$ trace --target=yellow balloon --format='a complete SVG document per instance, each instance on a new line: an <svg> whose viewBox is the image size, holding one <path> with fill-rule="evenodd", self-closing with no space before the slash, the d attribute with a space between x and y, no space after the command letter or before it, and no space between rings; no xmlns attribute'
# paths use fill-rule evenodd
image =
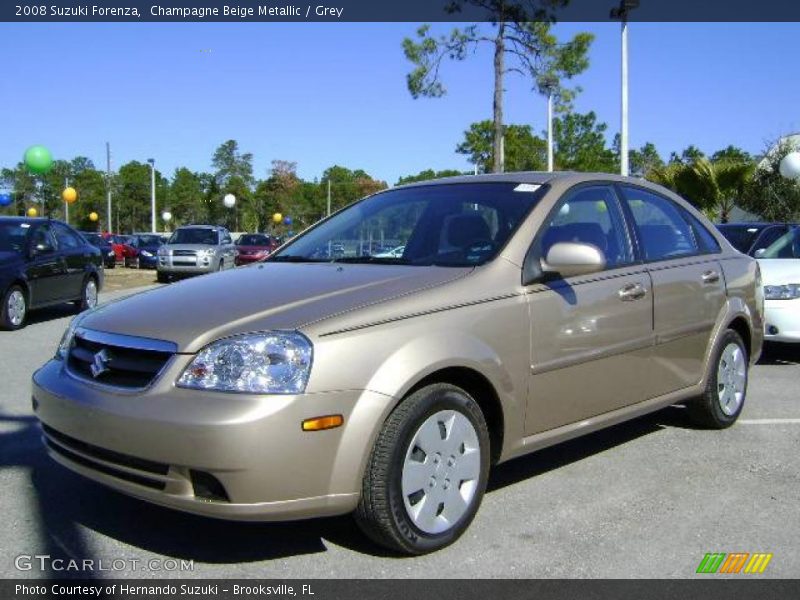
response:
<svg viewBox="0 0 800 600"><path fill-rule="evenodd" d="M97 213L95 212L91 212L89 215L89 217L90 221L94 222L98 221L99 217Z"/></svg>
<svg viewBox="0 0 800 600"><path fill-rule="evenodd" d="M36 208L32 207L27 210L27 216L30 217L36 217L38 214L38 212Z"/></svg>
<svg viewBox="0 0 800 600"><path fill-rule="evenodd" d="M283 217L281 213L275 213L272 218L273 222L277 224L281 223L283 219Z"/></svg>
<svg viewBox="0 0 800 600"><path fill-rule="evenodd" d="M76 190L72 187L66 187L62 193L62 197L64 201L70 204L74 203L77 199L78 195Z"/></svg>

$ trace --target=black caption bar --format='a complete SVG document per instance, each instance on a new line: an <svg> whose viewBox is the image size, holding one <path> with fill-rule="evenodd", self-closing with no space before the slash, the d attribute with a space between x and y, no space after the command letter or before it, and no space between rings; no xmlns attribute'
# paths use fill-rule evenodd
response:
<svg viewBox="0 0 800 600"><path fill-rule="evenodd" d="M108 599L169 600L180 598L197 598L227 600L257 599L282 600L301 598L308 600L407 600L410 596L418 600L440 600L444 598L463 600L518 600L572 600L576 598L620 600L750 600L756 597L762 600L797 598L800 587L798 580L739 580L712 578L700 578L691 580L315 580L311 581L239 580L55 580L48 581L26 580L0 580L0 597L4 599L56 600L94 598Z"/></svg>
<svg viewBox="0 0 800 600"><path fill-rule="evenodd" d="M83 2L72 0L43 0L39 2L28 0L4 0L0 9L0 21L11 22L195 22L211 21L218 22L460 22L493 21L494 16L488 7L500 6L500 0L243 0L229 2L219 1L163 0L159 2L136 0L98 0ZM628 5L627 20L647 22L701 22L708 21L747 22L800 21L800 3L795 0L644 0L506 0L505 5L519 7L530 21L543 20L594 22L609 21L615 8L618 16L621 5Z"/></svg>

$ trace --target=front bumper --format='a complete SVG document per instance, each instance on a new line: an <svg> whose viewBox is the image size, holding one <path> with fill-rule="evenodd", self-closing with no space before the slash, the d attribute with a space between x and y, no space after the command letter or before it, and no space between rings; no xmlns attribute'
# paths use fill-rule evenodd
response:
<svg viewBox="0 0 800 600"><path fill-rule="evenodd" d="M138 264L139 268L155 269L158 265L158 259L157 255L152 255L148 257L140 254L138 257Z"/></svg>
<svg viewBox="0 0 800 600"><path fill-rule="evenodd" d="M284 520L343 514L352 511L358 502L363 470L377 430L392 398L367 391L346 391L290 396L257 396L186 390L172 384L192 357L178 354L151 389L135 393L115 391L81 380L66 372L61 361L51 360L33 376L33 401L36 414L42 423L48 452L55 460L74 471L120 491L157 504L202 515L237 520ZM328 414L343 414L344 426L321 432L302 432L302 420ZM197 473L209 474L224 488L224 499L210 499L195 486Z"/></svg>
<svg viewBox="0 0 800 600"><path fill-rule="evenodd" d="M264 260L268 255L237 255L235 259L236 266L247 265Z"/></svg>
<svg viewBox="0 0 800 600"><path fill-rule="evenodd" d="M213 258L209 258L207 262L199 258L192 258L193 262L186 260L176 261L173 256L158 256L156 259L156 267L159 272L171 274L203 274L215 271L217 264Z"/></svg>
<svg viewBox="0 0 800 600"><path fill-rule="evenodd" d="M765 341L792 342L800 342L800 299L792 300L765 300Z"/></svg>

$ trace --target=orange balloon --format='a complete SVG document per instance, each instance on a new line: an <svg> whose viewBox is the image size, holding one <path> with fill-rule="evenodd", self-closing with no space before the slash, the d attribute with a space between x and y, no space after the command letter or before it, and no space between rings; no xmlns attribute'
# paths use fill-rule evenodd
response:
<svg viewBox="0 0 800 600"><path fill-rule="evenodd" d="M37 216L38 214L38 212L36 208L32 207L27 210L27 216L32 218Z"/></svg>
<svg viewBox="0 0 800 600"><path fill-rule="evenodd" d="M89 215L89 217L90 221L94 222L98 221L99 217L99 215L95 212L91 212Z"/></svg>
<svg viewBox="0 0 800 600"><path fill-rule="evenodd" d="M76 190L72 187L68 187L63 190L62 195L63 200L69 204L74 203L77 199L78 195Z"/></svg>

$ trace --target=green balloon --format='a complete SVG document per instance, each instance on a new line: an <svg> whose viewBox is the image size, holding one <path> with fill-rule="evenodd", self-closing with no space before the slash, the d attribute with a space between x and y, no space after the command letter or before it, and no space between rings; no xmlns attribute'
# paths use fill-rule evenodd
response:
<svg viewBox="0 0 800 600"><path fill-rule="evenodd" d="M53 161L51 153L46 147L39 145L35 145L27 149L24 156L24 161L29 170L33 173L38 174L42 174L46 173L50 170Z"/></svg>

